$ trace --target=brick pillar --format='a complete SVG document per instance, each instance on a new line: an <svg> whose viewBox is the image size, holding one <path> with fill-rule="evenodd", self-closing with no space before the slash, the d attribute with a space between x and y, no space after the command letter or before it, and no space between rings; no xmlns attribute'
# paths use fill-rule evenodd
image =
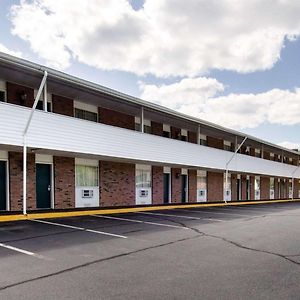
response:
<svg viewBox="0 0 300 300"><path fill-rule="evenodd" d="M22 210L23 208L23 153L9 152L9 167L10 201L10 209L13 211ZM35 154L28 154L27 157L27 209L29 210L36 209L36 188L35 158Z"/></svg>
<svg viewBox="0 0 300 300"><path fill-rule="evenodd" d="M163 134L163 124L151 121L151 126L152 134L160 136L164 135Z"/></svg>
<svg viewBox="0 0 300 300"><path fill-rule="evenodd" d="M14 83L7 82L6 84L7 88L7 102L13 104L20 105L28 107L32 107L34 102L34 89L24 86L19 85ZM26 94L26 99L21 99L21 95L24 95L22 94Z"/></svg>
<svg viewBox="0 0 300 300"><path fill-rule="evenodd" d="M279 191L279 187L280 183L278 183L278 178L275 178L274 181L274 199L278 199L280 198Z"/></svg>
<svg viewBox="0 0 300 300"><path fill-rule="evenodd" d="M192 202L197 202L197 170L188 170L188 202L194 203Z"/></svg>
<svg viewBox="0 0 300 300"><path fill-rule="evenodd" d="M223 201L223 173L209 172L207 172L207 188L208 202L219 202Z"/></svg>
<svg viewBox="0 0 300 300"><path fill-rule="evenodd" d="M197 133L195 132L188 131L188 142L197 144Z"/></svg>
<svg viewBox="0 0 300 300"><path fill-rule="evenodd" d="M246 201L247 199L247 176L245 175L241 175L241 200Z"/></svg>
<svg viewBox="0 0 300 300"><path fill-rule="evenodd" d="M219 149L223 149L224 147L224 141L222 139L218 139L213 137L207 136L207 146Z"/></svg>
<svg viewBox="0 0 300 300"><path fill-rule="evenodd" d="M54 204L55 209L59 209L74 208L75 206L75 159L68 157L63 157L53 156L54 167L54 171L55 177L54 176L55 186L54 192L55 194L55 206Z"/></svg>
<svg viewBox="0 0 300 300"><path fill-rule="evenodd" d="M181 132L181 130L182 129L178 128L171 126L171 138L174 139L180 140Z"/></svg>
<svg viewBox="0 0 300 300"><path fill-rule="evenodd" d="M53 94L52 97L52 108L53 112L59 114L69 116L74 116L74 101L71 99Z"/></svg>
<svg viewBox="0 0 300 300"><path fill-rule="evenodd" d="M231 174L231 199L232 201L236 201L237 199L237 174Z"/></svg>
<svg viewBox="0 0 300 300"><path fill-rule="evenodd" d="M270 178L268 177L260 177L260 198L264 200L266 199L270 199Z"/></svg>
<svg viewBox="0 0 300 300"><path fill-rule="evenodd" d="M263 157L265 159L270 160L270 153L265 151L264 150Z"/></svg>
<svg viewBox="0 0 300 300"><path fill-rule="evenodd" d="M298 199L299 197L299 186L300 188L299 183L299 179L294 179L294 183L293 194L294 199Z"/></svg>
<svg viewBox="0 0 300 300"><path fill-rule="evenodd" d="M111 206L126 206L135 205L135 164L120 163L114 162L102 161L99 163L100 167L100 206L104 207Z"/></svg>
<svg viewBox="0 0 300 300"><path fill-rule="evenodd" d="M163 167L157 166L152 166L152 204L163 204L164 188L164 180Z"/></svg>
<svg viewBox="0 0 300 300"><path fill-rule="evenodd" d="M99 115L99 122L105 124L119 127L128 129L135 130L135 117L130 115L125 114L120 112L101 107L98 109Z"/></svg>
<svg viewBox="0 0 300 300"><path fill-rule="evenodd" d="M254 200L255 198L255 176L250 176L250 200Z"/></svg>
<svg viewBox="0 0 300 300"><path fill-rule="evenodd" d="M171 202L174 203L181 203L182 199L181 190L181 169L179 168L172 168L171 171ZM179 174L178 176L176 175Z"/></svg>

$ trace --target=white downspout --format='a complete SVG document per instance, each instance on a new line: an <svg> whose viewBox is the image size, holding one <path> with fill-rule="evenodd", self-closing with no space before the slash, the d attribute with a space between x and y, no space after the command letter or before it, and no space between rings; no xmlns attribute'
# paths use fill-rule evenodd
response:
<svg viewBox="0 0 300 300"><path fill-rule="evenodd" d="M46 82L47 76L47 71L44 71L44 75L42 80L36 97L32 108L28 119L23 133L23 214L26 215L27 213L27 135L30 124L36 107L41 95L44 86Z"/></svg>
<svg viewBox="0 0 300 300"><path fill-rule="evenodd" d="M141 132L144 133L144 109L145 108L141 107Z"/></svg>
<svg viewBox="0 0 300 300"><path fill-rule="evenodd" d="M236 155L240 149L247 139L247 137L245 137L241 144L239 146L235 151L233 155L231 157L226 164L225 179L225 189L226 189L225 191L227 195L228 185L228 167L230 163ZM224 199L225 203L227 203L226 198L225 196Z"/></svg>

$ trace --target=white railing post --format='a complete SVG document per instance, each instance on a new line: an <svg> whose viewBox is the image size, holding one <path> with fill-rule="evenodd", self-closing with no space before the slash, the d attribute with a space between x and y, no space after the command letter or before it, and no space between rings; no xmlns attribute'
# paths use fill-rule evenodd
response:
<svg viewBox="0 0 300 300"><path fill-rule="evenodd" d="M245 137L241 144L239 146L235 151L233 155L231 157L226 164L225 179L225 196L226 196L227 196L228 184L228 167L233 158L235 157L237 153L240 149L247 139L247 137ZM225 204L226 202L227 204L226 197L225 197L224 197Z"/></svg>
<svg viewBox="0 0 300 300"><path fill-rule="evenodd" d="M32 108L28 119L23 133L23 214L26 215L27 213L27 135L32 118L36 107L39 100L47 78L47 71L44 71L44 75L42 80L36 97Z"/></svg>

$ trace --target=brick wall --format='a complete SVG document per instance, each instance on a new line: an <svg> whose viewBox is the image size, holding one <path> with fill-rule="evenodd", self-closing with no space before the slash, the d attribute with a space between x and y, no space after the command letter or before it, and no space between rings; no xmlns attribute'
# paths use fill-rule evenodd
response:
<svg viewBox="0 0 300 300"><path fill-rule="evenodd" d="M135 120L134 116L129 115L119 112L111 110L104 108L100 107L102 108L99 108L99 122L105 124L133 130L135 129Z"/></svg>
<svg viewBox="0 0 300 300"><path fill-rule="evenodd" d="M260 199L270 199L270 178L268 177L260 177Z"/></svg>
<svg viewBox="0 0 300 300"><path fill-rule="evenodd" d="M163 134L163 124L155 122L153 122L152 120L151 125L152 134L160 136L164 135Z"/></svg>
<svg viewBox="0 0 300 300"><path fill-rule="evenodd" d="M224 143L222 139L218 139L213 137L207 136L207 146L220 149L224 149Z"/></svg>
<svg viewBox="0 0 300 300"><path fill-rule="evenodd" d="M171 199L172 203L180 203L182 202L181 187L181 169L179 168L172 168L171 171ZM179 174L179 176L176 175Z"/></svg>
<svg viewBox="0 0 300 300"><path fill-rule="evenodd" d="M285 199L286 197L286 182L285 184L283 179L280 179L280 199Z"/></svg>
<svg viewBox="0 0 300 300"><path fill-rule="evenodd" d="M23 206L22 202L23 200L23 153L9 152L9 169L10 191L10 209L13 211L22 210ZM36 199L35 194L36 196L35 184L36 180L35 169L35 154L28 154L27 159L27 209L36 209Z"/></svg>
<svg viewBox="0 0 300 300"><path fill-rule="evenodd" d="M101 161L99 169L100 171L100 206L116 206L135 205L135 165L131 164L112 162Z"/></svg>
<svg viewBox="0 0 300 300"><path fill-rule="evenodd" d="M223 201L223 177L223 173L209 172L207 172L207 182L208 202Z"/></svg>
<svg viewBox="0 0 300 300"><path fill-rule="evenodd" d="M61 157L53 156L54 168L54 172L55 176L54 180L55 188L54 186L55 200L55 209L74 208L75 206L75 159L67 157Z"/></svg>
<svg viewBox="0 0 300 300"><path fill-rule="evenodd" d="M152 204L163 204L164 188L164 180L163 167L157 166L152 166Z"/></svg>
<svg viewBox="0 0 300 300"><path fill-rule="evenodd" d="M32 107L34 102L34 89L16 84L14 83L7 82L6 84L7 88L7 102L10 103L24 106L28 107ZM25 100L22 100L21 97L22 94L26 94L27 96Z"/></svg>
<svg viewBox="0 0 300 300"><path fill-rule="evenodd" d="M53 94L52 97L52 109L54 113L60 114L68 116L74 116L74 101L71 99Z"/></svg>
<svg viewBox="0 0 300 300"><path fill-rule="evenodd" d="M294 179L294 183L293 196L296 200L297 199L299 198L299 190L300 186L299 185L299 181L298 179Z"/></svg>
<svg viewBox="0 0 300 300"><path fill-rule="evenodd" d="M188 202L197 202L197 170L188 170Z"/></svg>
<svg viewBox="0 0 300 300"><path fill-rule="evenodd" d="M237 199L237 174L231 174L231 197L232 201L238 200Z"/></svg>
<svg viewBox="0 0 300 300"><path fill-rule="evenodd" d="M171 138L179 140L180 138L181 133L181 129L179 128L178 128L171 126Z"/></svg>
<svg viewBox="0 0 300 300"><path fill-rule="evenodd" d="M188 142L197 144L197 133L195 132L188 131Z"/></svg>
<svg viewBox="0 0 300 300"><path fill-rule="evenodd" d="M263 153L263 158L266 159L270 160L270 153L265 151Z"/></svg>
<svg viewBox="0 0 300 300"><path fill-rule="evenodd" d="M278 199L280 198L279 191L279 187L278 178L275 178L274 183L274 199Z"/></svg>

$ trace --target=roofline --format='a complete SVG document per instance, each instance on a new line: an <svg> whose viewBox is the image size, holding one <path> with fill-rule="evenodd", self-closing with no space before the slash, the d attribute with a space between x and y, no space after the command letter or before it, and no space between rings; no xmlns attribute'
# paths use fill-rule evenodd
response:
<svg viewBox="0 0 300 300"><path fill-rule="evenodd" d="M245 137L256 142L264 144L299 156L299 152L292 150L270 142L257 138L251 135L246 134L239 131L227 128L223 126L219 125L194 117L187 115L157 104L143 100L139 98L132 96L126 94L83 79L77 77L33 62L20 58L1 52L0 53L0 61L8 62L14 65L33 70L33 71L42 73L47 70L48 76L65 81L112 96L126 101L132 103L139 105L143 107L148 108L165 113L189 121L207 126L222 131L241 137Z"/></svg>

